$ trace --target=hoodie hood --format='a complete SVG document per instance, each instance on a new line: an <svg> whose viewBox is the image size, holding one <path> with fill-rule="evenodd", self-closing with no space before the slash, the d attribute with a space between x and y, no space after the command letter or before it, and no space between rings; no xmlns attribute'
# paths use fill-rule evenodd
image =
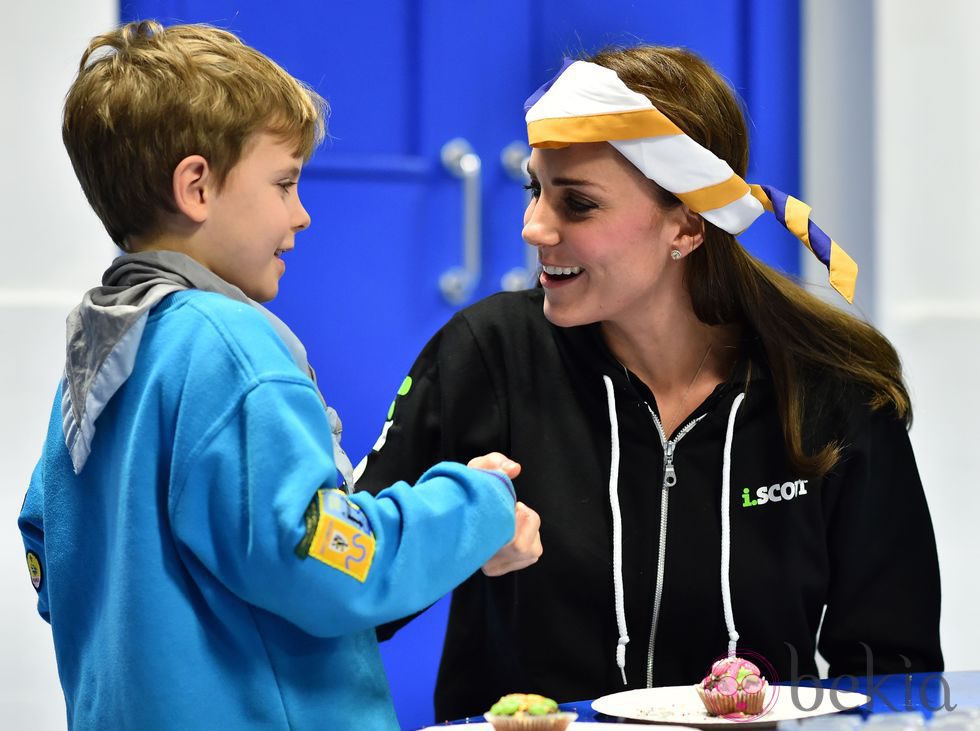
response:
<svg viewBox="0 0 980 731"><path fill-rule="evenodd" d="M309 365L305 348L293 332L273 313L187 255L173 251L152 251L119 256L103 275L101 286L86 292L81 302L68 316L65 372L62 384L62 418L65 441L76 475L81 472L89 456L98 418L112 397L131 375L149 312L165 297L177 291L193 289L217 293L256 308L264 315L286 346L298 368L315 381L315 376ZM340 447L342 425L335 411L325 404L334 438L334 460L349 486L353 484L350 462Z"/></svg>

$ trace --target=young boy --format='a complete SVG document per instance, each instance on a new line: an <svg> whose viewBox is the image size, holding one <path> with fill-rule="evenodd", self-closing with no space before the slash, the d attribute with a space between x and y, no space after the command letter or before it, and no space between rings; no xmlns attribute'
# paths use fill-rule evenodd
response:
<svg viewBox="0 0 980 731"><path fill-rule="evenodd" d="M425 607L481 567L514 533L513 463L497 453L472 460L482 471L444 462L428 471L414 487L400 482L375 497L329 489L337 483L329 419L295 335L254 301L274 298L294 236L311 222L296 193L301 168L323 136L325 103L280 67L227 32L204 26L172 26L142 21L95 38L88 47L65 103L63 138L84 192L114 241L125 250L69 318L66 374L57 392L44 450L32 478L19 521L41 616L51 624L71 728L397 728L373 627Z"/></svg>

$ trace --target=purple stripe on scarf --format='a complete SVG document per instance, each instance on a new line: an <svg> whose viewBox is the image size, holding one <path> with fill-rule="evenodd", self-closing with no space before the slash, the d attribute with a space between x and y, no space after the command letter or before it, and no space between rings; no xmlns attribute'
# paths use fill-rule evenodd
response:
<svg viewBox="0 0 980 731"><path fill-rule="evenodd" d="M560 70L556 73L554 77L547 82L531 95L527 99L524 104L524 109L525 113L550 89L555 82L568 67L577 60L566 57Z"/></svg>
<svg viewBox="0 0 980 731"><path fill-rule="evenodd" d="M822 263L829 268L830 264L831 240L813 221L808 219L808 233L810 244L813 252ZM781 225L786 226L785 215L786 202L788 197L785 193L771 186L759 185L772 202L775 216Z"/></svg>
<svg viewBox="0 0 980 731"><path fill-rule="evenodd" d="M808 223L808 231L810 244L813 251L820 261L830 268L831 243L831 238L811 220Z"/></svg>
<svg viewBox="0 0 980 731"><path fill-rule="evenodd" d="M780 223L785 227L785 208L788 195L773 187L766 185L759 185L773 204L774 214Z"/></svg>

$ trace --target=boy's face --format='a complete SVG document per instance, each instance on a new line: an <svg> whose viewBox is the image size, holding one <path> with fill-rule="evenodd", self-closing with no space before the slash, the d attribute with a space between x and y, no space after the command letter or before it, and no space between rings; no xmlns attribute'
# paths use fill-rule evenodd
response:
<svg viewBox="0 0 980 731"><path fill-rule="evenodd" d="M293 154L292 146L267 133L259 133L247 144L244 155L229 173L220 192L213 191L206 223L207 247L201 254L203 264L228 282L238 287L251 298L260 302L269 301L277 295L279 279L286 269L281 254L293 248L295 233L309 226L310 218L298 196L298 182L303 160Z"/></svg>

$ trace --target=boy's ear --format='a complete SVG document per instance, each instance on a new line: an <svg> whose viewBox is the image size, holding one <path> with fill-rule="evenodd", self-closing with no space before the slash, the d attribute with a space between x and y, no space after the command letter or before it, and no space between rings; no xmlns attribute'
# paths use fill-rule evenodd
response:
<svg viewBox="0 0 980 731"><path fill-rule="evenodd" d="M183 214L196 223L202 223L207 219L211 193L212 174L207 161L202 155L191 155L180 161L174 170L172 180L174 201L179 212Z"/></svg>

